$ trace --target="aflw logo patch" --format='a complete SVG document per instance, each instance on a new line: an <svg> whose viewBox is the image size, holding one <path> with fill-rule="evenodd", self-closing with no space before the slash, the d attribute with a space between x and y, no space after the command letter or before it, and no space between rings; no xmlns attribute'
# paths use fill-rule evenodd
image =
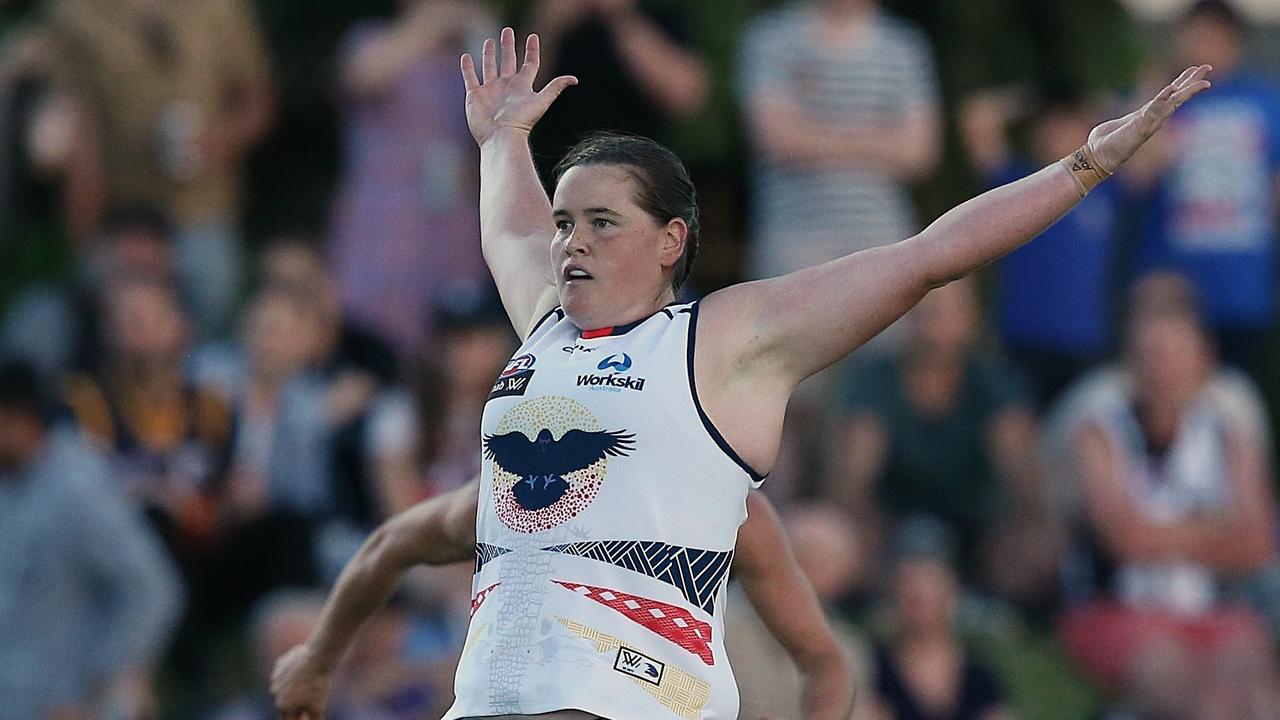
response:
<svg viewBox="0 0 1280 720"><path fill-rule="evenodd" d="M613 669L622 673L648 682L656 686L660 685L665 669L665 664L635 650L620 645Z"/></svg>

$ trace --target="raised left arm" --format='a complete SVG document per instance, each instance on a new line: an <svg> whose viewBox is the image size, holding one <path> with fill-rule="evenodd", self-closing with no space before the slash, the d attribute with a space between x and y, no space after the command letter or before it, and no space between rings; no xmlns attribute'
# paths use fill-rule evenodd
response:
<svg viewBox="0 0 1280 720"><path fill-rule="evenodd" d="M1075 170L1060 162L1010 184L993 189L950 210L917 235L893 245L866 250L779 278L734 286L707 297L702 313L716 329L712 344L718 353L728 354L718 364L735 364L759 381L793 384L841 359L903 315L931 289L965 275L1005 255L1040 233L1074 206L1082 198L1081 174L1093 174L1093 166L1114 170L1160 129L1177 107L1210 85L1205 77L1211 68L1205 65L1189 68L1140 109L1094 128L1085 146L1096 160L1074 163Z"/></svg>
<svg viewBox="0 0 1280 720"><path fill-rule="evenodd" d="M735 550L734 570L758 616L795 662L803 677L802 710L806 719L848 720L854 699L853 680L849 660L834 639L818 600L792 555L779 518L766 497L757 492L748 495L748 519L740 529Z"/></svg>

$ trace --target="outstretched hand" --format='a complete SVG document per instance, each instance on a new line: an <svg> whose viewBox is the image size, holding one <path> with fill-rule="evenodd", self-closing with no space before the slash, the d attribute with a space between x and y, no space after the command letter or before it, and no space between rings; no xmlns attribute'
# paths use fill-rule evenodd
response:
<svg viewBox="0 0 1280 720"><path fill-rule="evenodd" d="M1212 69L1210 65L1200 65L1187 68L1172 82L1161 90L1155 97L1140 108L1125 116L1102 123L1093 129L1088 138L1088 143L1101 167L1108 172L1113 172L1162 127L1178 107L1200 92L1210 87L1210 82L1205 78Z"/></svg>
<svg viewBox="0 0 1280 720"><path fill-rule="evenodd" d="M553 79L539 92L532 89L541 63L538 35L530 34L527 39L523 64L517 69L514 31L508 26L501 31L501 53L492 38L485 39L483 47L481 76L477 77L474 60L470 54L461 55L461 71L467 93L465 105L468 125L477 143L482 145L499 129L508 127L528 133L563 90L578 82L573 76L561 76Z"/></svg>

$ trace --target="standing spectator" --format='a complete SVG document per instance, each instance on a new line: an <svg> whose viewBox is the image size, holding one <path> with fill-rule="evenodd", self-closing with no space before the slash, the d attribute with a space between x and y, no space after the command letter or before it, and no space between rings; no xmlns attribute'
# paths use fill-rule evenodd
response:
<svg viewBox="0 0 1280 720"><path fill-rule="evenodd" d="M888 643L875 649L875 692L873 717L882 720L1006 720L1012 716L1000 680L965 649L954 627L960 584L952 565L950 542L944 526L921 516L904 524L895 542L891 598L897 625Z"/></svg>
<svg viewBox="0 0 1280 720"><path fill-rule="evenodd" d="M1035 452L1037 432L1027 385L1020 374L998 358L977 351L979 311L971 280L962 279L930 292L908 316L906 346L901 359L873 357L856 364L844 392L843 419L834 438L834 467L827 484L829 493L857 518L873 557L883 535L903 518L924 513L944 521L958 538L962 576L1029 601L1044 590L1057 552L1044 511L1039 464ZM983 558L998 559L983 573ZM1018 547L1014 553L1001 552L1001 547Z"/></svg>
<svg viewBox="0 0 1280 720"><path fill-rule="evenodd" d="M1075 458L1081 477L1088 530L1095 543L1095 596L1067 611L1062 628L1067 647L1086 672L1112 690L1122 691L1140 710L1161 717L1182 717L1170 711L1215 694L1211 682L1225 658L1245 659L1266 656L1253 650L1268 637L1261 618L1230 593L1231 585L1260 571L1272 560L1275 505L1268 479L1271 474L1265 429L1211 383L1217 369L1210 342L1186 293L1171 294L1147 283L1130 320L1127 339L1128 390L1094 406L1075 432Z"/></svg>
<svg viewBox="0 0 1280 720"><path fill-rule="evenodd" d="M228 461L231 436L230 409L214 394L198 389L186 376L183 361L189 350L190 324L172 288L155 279L126 279L105 291L101 315L104 327L104 356L99 372L74 374L66 383L65 399L83 433L108 452L119 489L147 509L179 557L210 540L213 507Z"/></svg>
<svg viewBox="0 0 1280 720"><path fill-rule="evenodd" d="M391 340L402 359L409 359L429 346L432 326L422 320L446 282L488 281L479 241L477 151L467 129L463 105L465 92L458 78L458 55L493 25L483 3L464 0L413 0L404 3L399 17L391 22L371 21L354 26L340 51L339 90L344 119L344 168L335 203L329 246L344 306L354 319Z"/></svg>
<svg viewBox="0 0 1280 720"><path fill-rule="evenodd" d="M154 700L150 688L151 665L165 645L180 608L180 589L168 561L145 524L110 485L109 469L74 433L50 427L34 371L9 363L0 368L0 548L0 678L0 720L45 720L49 718L105 716L135 719L154 716Z"/></svg>
<svg viewBox="0 0 1280 720"><path fill-rule="evenodd" d="M1204 303L1205 318L1215 337L1223 359L1258 377L1260 356L1266 332L1274 326L1276 308L1277 200L1280 174L1280 88L1272 79L1253 74L1240 66L1246 26L1228 1L1199 0L1180 19L1175 36L1179 60L1192 58L1214 66L1214 89L1201 102L1173 120L1158 144L1148 149L1146 160L1159 170L1136 259L1137 271L1168 267L1187 275L1195 284Z"/></svg>
<svg viewBox="0 0 1280 720"><path fill-rule="evenodd" d="M1094 190L1065 216L1038 236L1037 241L1024 246L997 262L998 292L995 308L1001 340L1015 361L1031 376L1041 408L1081 372L1102 360L1111 343L1112 305L1119 203L1118 185L1109 183ZM965 101L960 126L968 154L985 187L1000 186L1069 154L1095 123L1080 89L1056 83L1045 83L1035 98L1021 98L1013 91L985 91ZM1029 120L1029 153L1015 152L1008 139L1011 124ZM1026 105L1032 105L1029 118L1022 117Z"/></svg>
<svg viewBox="0 0 1280 720"><path fill-rule="evenodd" d="M749 23L741 43L739 81L748 135L755 160L752 175L755 208L750 243L749 276L774 277L834 259L856 250L888 244L912 235L918 228L908 183L927 176L937 164L940 142L939 102L930 43L918 29L882 10L876 0L813 0L765 13Z"/></svg>
<svg viewBox="0 0 1280 720"><path fill-rule="evenodd" d="M575 75L580 85L562 95L537 124L531 140L535 159L545 175L568 148L588 133L598 131L624 132L666 141L671 121L692 116L705 106L710 89L706 63L693 44L685 12L672 8L659 9L645 0L540 0L533 10L532 27L541 36L544 76Z"/></svg>
<svg viewBox="0 0 1280 720"><path fill-rule="evenodd" d="M51 4L52 27L62 53L69 87L84 107L96 136L101 198L108 206L145 203L160 207L174 219L184 287L202 335L226 330L237 298L242 262L239 198L242 170L247 154L264 135L271 121L273 101L268 61L250 8L240 0L57 0Z"/></svg>

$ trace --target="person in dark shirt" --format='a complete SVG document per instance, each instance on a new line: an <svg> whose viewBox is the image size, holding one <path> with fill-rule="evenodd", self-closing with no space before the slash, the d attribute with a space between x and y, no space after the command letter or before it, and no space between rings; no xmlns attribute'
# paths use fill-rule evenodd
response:
<svg viewBox="0 0 1280 720"><path fill-rule="evenodd" d="M1010 717L1001 681L986 667L967 653L955 631L954 621L959 583L950 563L950 541L944 526L931 518L917 517L904 524L895 540L897 557L892 580L892 602L897 623L893 636L875 649L875 694L873 716L877 720L1003 720Z"/></svg>
<svg viewBox="0 0 1280 720"><path fill-rule="evenodd" d="M532 25L542 38L543 65L551 69L548 78L569 73L579 78L578 92L565 94L539 122L532 136L533 153L545 177L550 165L586 133L599 130L618 131L664 140L670 121L697 113L706 103L709 85L707 65L693 46L683 12L654 8L652 3L635 0L542 0L533 10Z"/></svg>

